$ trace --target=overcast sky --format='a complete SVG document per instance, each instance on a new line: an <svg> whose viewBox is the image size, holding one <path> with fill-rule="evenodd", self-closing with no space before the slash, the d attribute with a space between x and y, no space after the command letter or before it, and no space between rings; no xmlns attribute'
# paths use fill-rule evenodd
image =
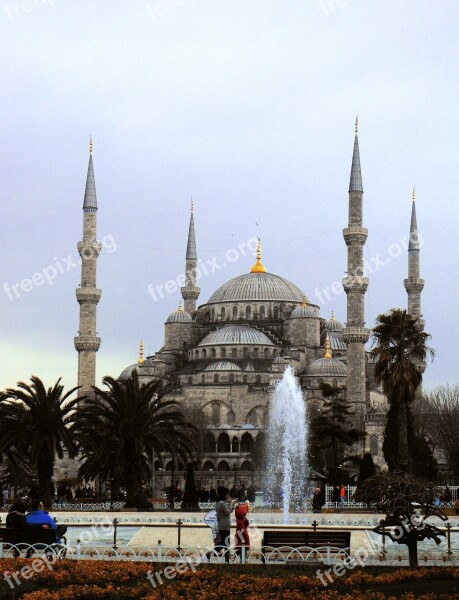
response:
<svg viewBox="0 0 459 600"><path fill-rule="evenodd" d="M97 356L97 376L114 375L137 360L139 340L144 339L146 353L156 352L163 344L164 321L180 300L179 292L148 294L183 272L191 195L194 199L198 255L211 273L200 278L200 305L224 282L249 270L255 259L237 247L260 235L266 268L298 285L327 319L333 309L337 318L345 322L346 294L332 292L346 271L346 248L341 232L347 223L348 189L355 115L359 113L361 158L364 188L364 225L370 230L364 256L375 267L366 297L366 323L371 326L379 312L408 305L403 280L407 275L407 255L404 243L409 230L412 185L416 185L419 230L422 237L421 274L426 282L421 305L436 357L425 373L426 387L459 382L456 359L459 236L457 232L458 203L459 77L458 6L456 1L396 0L217 0L154 0L143 2L71 0L0 0L1 195L2 217L0 388L37 374L50 384L62 375L65 386L76 385L78 357L72 342L78 330L78 305L74 294L80 280L76 245L82 235L82 206L88 158L88 135L94 138L94 162L98 202L98 237L105 245L98 262L98 285L102 290L96 325L103 342ZM39 285L20 284L38 272L49 277Z"/></svg>

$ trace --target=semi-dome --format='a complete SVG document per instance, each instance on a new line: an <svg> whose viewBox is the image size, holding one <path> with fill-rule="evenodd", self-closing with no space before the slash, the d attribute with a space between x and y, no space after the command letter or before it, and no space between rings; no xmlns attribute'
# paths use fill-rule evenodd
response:
<svg viewBox="0 0 459 600"><path fill-rule="evenodd" d="M193 321L191 316L188 312L184 311L181 305L181 303L179 303L178 309L170 314L167 319L165 323L178 322L189 322Z"/></svg>
<svg viewBox="0 0 459 600"><path fill-rule="evenodd" d="M133 363L135 364L130 365L123 370L119 377L119 379L126 379L130 378L133 374L134 372L138 372L138 367L139 367L138 363Z"/></svg>
<svg viewBox="0 0 459 600"><path fill-rule="evenodd" d="M243 325L229 325L218 329L207 335L199 344L199 346L226 345L235 345L239 344L248 345L252 344L265 346L270 345L274 345L272 341L262 332L256 329Z"/></svg>
<svg viewBox="0 0 459 600"><path fill-rule="evenodd" d="M331 318L325 322L325 326L328 331L333 332L341 332L344 328L344 324L341 322L335 319L334 314L332 310Z"/></svg>
<svg viewBox="0 0 459 600"><path fill-rule="evenodd" d="M295 307L290 316L290 318L319 318L319 316L316 312L311 306L307 305L306 301L303 301L302 305Z"/></svg>
<svg viewBox="0 0 459 600"><path fill-rule="evenodd" d="M346 365L338 359L328 358L323 358L313 361L308 368L307 375L312 377L341 377L346 376L347 372Z"/></svg>
<svg viewBox="0 0 459 600"><path fill-rule="evenodd" d="M235 363L231 361L219 361L210 364L203 370L208 371L241 371L242 369Z"/></svg>
<svg viewBox="0 0 459 600"><path fill-rule="evenodd" d="M279 276L265 272L251 272L239 276L230 280L224 284L213 293L209 299L208 304L227 302L250 301L301 302L306 295L295 285Z"/></svg>

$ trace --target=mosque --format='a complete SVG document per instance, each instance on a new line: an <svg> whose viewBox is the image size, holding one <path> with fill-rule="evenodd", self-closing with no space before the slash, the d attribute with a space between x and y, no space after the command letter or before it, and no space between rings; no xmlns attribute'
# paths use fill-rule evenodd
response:
<svg viewBox="0 0 459 600"><path fill-rule="evenodd" d="M343 235L347 250L347 271L342 283L347 296L346 322L342 323L332 315L322 316L319 307L309 301L305 292L281 276L269 272L263 264L260 241L257 248L256 262L250 270L223 284L202 304L197 303L201 293L195 278L198 258L193 208L191 212L186 250L185 283L181 290L183 303L166 318L164 344L155 354L144 358L142 344L138 362L125 368L120 377L127 377L136 370L141 381L158 380L175 384L169 397L178 401L187 409L203 412L204 441L197 471L198 485L230 485L234 481L248 483L260 481L251 461L251 453L256 437L265 429L269 399L275 385L288 365L292 365L307 403L321 403L322 395L320 386L322 382L343 386L356 425L367 433L359 448L360 453L371 452L376 464L383 465L382 446L387 407L386 399L373 379L374 364L365 346L370 334L364 320L364 301L368 280L364 272L363 251L368 232L363 225L363 190L359 150L358 125L356 121L349 189L349 217ZM82 261L81 284L76 293L80 308L79 335L74 339L78 355L78 381L81 395L91 391L95 381L95 363L100 341L96 334L96 308L102 292L96 286L96 263L101 247L96 238L97 202L91 145L83 209L83 240L77 245ZM424 283L419 274L419 250L415 204L413 196L408 255L408 276L404 283L408 296L408 312L421 319L420 298ZM170 485L171 475L183 483L183 466L168 457L155 457L157 486Z"/></svg>

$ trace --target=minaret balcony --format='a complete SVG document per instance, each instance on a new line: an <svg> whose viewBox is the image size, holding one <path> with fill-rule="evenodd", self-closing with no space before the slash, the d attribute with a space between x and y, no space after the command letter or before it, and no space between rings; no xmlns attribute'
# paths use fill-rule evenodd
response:
<svg viewBox="0 0 459 600"><path fill-rule="evenodd" d="M102 247L101 243L95 240L84 240L77 243L77 247L80 257L84 260L96 259L99 255Z"/></svg>
<svg viewBox="0 0 459 600"><path fill-rule="evenodd" d="M363 327L349 326L342 330L343 339L347 344L352 343L360 343L364 344L368 341L370 333L370 329Z"/></svg>
<svg viewBox="0 0 459 600"><path fill-rule="evenodd" d="M81 304L96 304L99 302L101 295L101 290L97 288L87 287L76 288L76 294L77 300L81 306Z"/></svg>
<svg viewBox="0 0 459 600"><path fill-rule="evenodd" d="M196 288L196 287L192 288L182 287L181 290L181 294L183 299L188 300L188 299L193 300L197 300L200 294L200 288Z"/></svg>
<svg viewBox="0 0 459 600"><path fill-rule="evenodd" d="M90 351L97 352L100 346L101 342L101 338L96 336L90 335L80 335L74 338L74 342L75 348L78 352L86 351Z"/></svg>
<svg viewBox="0 0 459 600"><path fill-rule="evenodd" d="M344 277L342 281L343 286L346 293L359 293L364 294L366 291L369 283L369 279L367 277L355 275L349 275Z"/></svg>
<svg viewBox="0 0 459 600"><path fill-rule="evenodd" d="M368 235L368 231L366 228L358 226L349 226L343 230L343 235L345 242L347 246L354 245L364 245L366 241Z"/></svg>
<svg viewBox="0 0 459 600"><path fill-rule="evenodd" d="M423 290L425 282L423 279L412 277L410 277L404 280L404 284L405 288L408 293L419 293Z"/></svg>

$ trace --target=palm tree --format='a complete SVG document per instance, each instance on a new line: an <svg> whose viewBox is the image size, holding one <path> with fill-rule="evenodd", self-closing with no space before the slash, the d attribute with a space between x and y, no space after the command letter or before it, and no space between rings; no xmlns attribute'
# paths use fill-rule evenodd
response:
<svg viewBox="0 0 459 600"><path fill-rule="evenodd" d="M184 460L189 456L193 448L189 432L194 428L186 422L178 402L164 399L165 394L173 390L156 381L141 384L135 371L130 378L118 380L108 376L103 379L103 383L109 389L103 390L95 387L95 395L85 400L78 410L78 414L73 430L80 444L83 462L79 470L79 477L92 480L96 477L108 478L112 479L112 487L123 484L126 489L128 506L133 506L135 495L144 481L148 480L151 473L149 461L153 450L157 457L162 452L170 452Z"/></svg>
<svg viewBox="0 0 459 600"><path fill-rule="evenodd" d="M410 472L410 463L408 437L410 414L410 404L415 398L416 391L422 380L423 365L428 354L433 357L434 351L426 345L430 335L422 331L417 318L409 314L405 310L393 309L388 313L379 315L372 335L374 347L371 353L376 360L374 376L377 383L381 383L390 405L385 433L385 457L390 470Z"/></svg>
<svg viewBox="0 0 459 600"><path fill-rule="evenodd" d="M62 458L65 449L72 459L76 453L76 446L69 427L73 421L77 399L69 400L70 396L79 388L74 388L64 394L64 388L58 379L54 386L46 389L40 378L31 376L31 385L19 381L16 389L7 389L0 394L0 454L7 453L13 448L16 456L22 456L30 462L36 472L40 496L45 506L51 506L51 491L53 471L56 457Z"/></svg>

